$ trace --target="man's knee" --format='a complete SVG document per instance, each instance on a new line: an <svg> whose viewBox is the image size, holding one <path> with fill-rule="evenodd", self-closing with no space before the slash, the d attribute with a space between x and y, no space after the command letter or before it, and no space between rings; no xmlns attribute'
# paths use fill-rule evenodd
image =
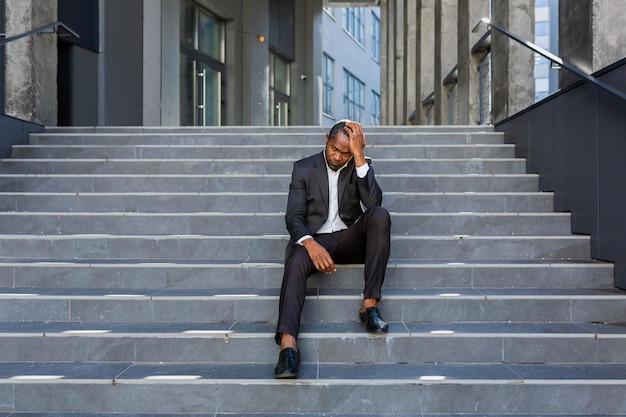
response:
<svg viewBox="0 0 626 417"><path fill-rule="evenodd" d="M300 245L296 244L288 251L286 256L285 263L285 270L290 272L297 271L305 271L309 269L311 262L310 258L306 249Z"/></svg>
<svg viewBox="0 0 626 417"><path fill-rule="evenodd" d="M391 224L390 215L386 208L379 206L368 209L370 220L372 222L379 227L385 228L389 228Z"/></svg>

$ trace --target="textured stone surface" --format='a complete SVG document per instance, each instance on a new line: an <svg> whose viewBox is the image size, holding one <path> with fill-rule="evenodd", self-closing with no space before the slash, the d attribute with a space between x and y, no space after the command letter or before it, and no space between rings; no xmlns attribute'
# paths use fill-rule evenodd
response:
<svg viewBox="0 0 626 417"><path fill-rule="evenodd" d="M8 44L6 56L6 113L15 117L30 121L52 126L56 125L57 109L57 87L56 83L57 73L57 39L55 34L41 34L19 39ZM7 36L17 35L57 21L57 0L7 0L6 5L6 30Z"/></svg>

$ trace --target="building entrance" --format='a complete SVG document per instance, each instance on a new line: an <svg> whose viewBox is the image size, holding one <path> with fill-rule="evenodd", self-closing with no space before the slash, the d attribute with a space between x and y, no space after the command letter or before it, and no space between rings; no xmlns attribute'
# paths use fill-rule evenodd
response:
<svg viewBox="0 0 626 417"><path fill-rule="evenodd" d="M223 124L225 114L224 110L225 104L223 100L225 80L224 45L224 22L197 4L190 1L182 1L181 6L181 31L180 104L181 126L218 126Z"/></svg>

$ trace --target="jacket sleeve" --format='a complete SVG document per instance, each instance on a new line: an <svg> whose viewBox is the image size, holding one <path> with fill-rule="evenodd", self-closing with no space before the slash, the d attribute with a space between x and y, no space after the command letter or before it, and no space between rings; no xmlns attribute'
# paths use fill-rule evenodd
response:
<svg viewBox="0 0 626 417"><path fill-rule="evenodd" d="M307 195L305 179L297 163L294 162L287 204L287 208L285 216L286 226L293 242L298 240L303 236L312 234L306 225L307 205Z"/></svg>
<svg viewBox="0 0 626 417"><path fill-rule="evenodd" d="M360 199L363 204L366 208L381 206L382 203L383 193L376 180L373 166L371 160L367 157L367 162L369 165L369 169L366 176L362 178L357 177L356 181L358 186Z"/></svg>

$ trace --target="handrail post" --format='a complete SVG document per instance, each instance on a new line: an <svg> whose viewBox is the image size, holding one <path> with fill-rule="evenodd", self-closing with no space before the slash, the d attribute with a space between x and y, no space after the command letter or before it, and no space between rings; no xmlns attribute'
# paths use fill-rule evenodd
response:
<svg viewBox="0 0 626 417"><path fill-rule="evenodd" d="M480 22L475 26L472 32L477 32L479 27L484 23L490 28L494 29L544 57L560 67L565 69L575 74L582 79L609 92L625 101L626 101L626 94L623 92L586 73L578 68L564 61L559 57L549 52L535 44L520 37L500 26L491 22L489 18L482 18Z"/></svg>

